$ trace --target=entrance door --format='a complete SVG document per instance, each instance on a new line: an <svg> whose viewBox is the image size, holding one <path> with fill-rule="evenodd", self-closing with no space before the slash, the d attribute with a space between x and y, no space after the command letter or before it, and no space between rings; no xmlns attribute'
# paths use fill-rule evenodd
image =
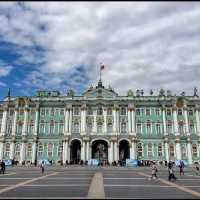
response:
<svg viewBox="0 0 200 200"><path fill-rule="evenodd" d="M95 159L99 160L100 164L101 163L107 162L108 158L108 145L106 141L102 140L97 140L93 142L92 145L92 158Z"/></svg>
<svg viewBox="0 0 200 200"><path fill-rule="evenodd" d="M120 140L119 147L119 160L122 161L126 161L126 159L130 158L130 150L128 141L124 140L122 140L121 142Z"/></svg>
<svg viewBox="0 0 200 200"><path fill-rule="evenodd" d="M71 144L70 153L70 160L72 163L73 164L79 164L81 157L81 142L78 140L73 140Z"/></svg>

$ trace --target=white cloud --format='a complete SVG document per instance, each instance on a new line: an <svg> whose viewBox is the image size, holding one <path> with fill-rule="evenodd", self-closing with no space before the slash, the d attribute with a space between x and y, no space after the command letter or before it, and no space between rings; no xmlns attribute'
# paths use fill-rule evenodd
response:
<svg viewBox="0 0 200 200"><path fill-rule="evenodd" d="M103 73L103 78L105 85L111 84L117 91L125 93L130 88L137 89L142 88L146 91L153 89L158 90L162 87L178 92L185 90L188 92L192 91L194 86L199 86L200 84L198 69L200 62L199 50L200 28L199 20L200 16L200 2L190 2L90 2L25 2L22 7L15 3L8 3L0 4L0 24L2 24L0 32L1 39L18 45L20 57L16 62L23 63L33 63L37 65L34 70L28 74L24 82L27 87L34 86L37 88L41 87L63 89L64 85L67 84L76 88L80 85L95 83L98 79L98 68L99 62L103 62L108 66ZM29 47L37 46L43 47L44 51L40 53L34 50L23 50L24 46ZM79 74L73 75L76 71L79 65L84 66L84 71ZM0 75L6 72L0 67ZM195 69L198 73L192 73ZM190 69L185 68L186 64Z"/></svg>

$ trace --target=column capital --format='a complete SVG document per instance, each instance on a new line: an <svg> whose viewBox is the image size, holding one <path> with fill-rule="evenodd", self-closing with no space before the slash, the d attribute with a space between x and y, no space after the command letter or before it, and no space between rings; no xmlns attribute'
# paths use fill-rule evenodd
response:
<svg viewBox="0 0 200 200"><path fill-rule="evenodd" d="M37 143L38 141L38 136L34 136L33 138L33 142Z"/></svg>
<svg viewBox="0 0 200 200"><path fill-rule="evenodd" d="M175 139L175 143L180 143L180 138L178 137L176 138Z"/></svg>
<svg viewBox="0 0 200 200"><path fill-rule="evenodd" d="M187 138L187 143L192 143L192 141L190 137Z"/></svg>
<svg viewBox="0 0 200 200"><path fill-rule="evenodd" d="M169 138L167 137L164 138L164 143L169 143Z"/></svg>
<svg viewBox="0 0 200 200"><path fill-rule="evenodd" d="M112 137L111 136L110 141L116 142L114 141L117 141L117 137Z"/></svg>
<svg viewBox="0 0 200 200"><path fill-rule="evenodd" d="M83 137L83 141L87 141L86 142L90 141L90 138L88 136L86 137L87 136Z"/></svg>
<svg viewBox="0 0 200 200"><path fill-rule="evenodd" d="M68 136L64 136L62 140L64 142L68 142L69 141L69 137Z"/></svg>
<svg viewBox="0 0 200 200"><path fill-rule="evenodd" d="M128 111L134 111L135 109L135 107L128 107Z"/></svg>

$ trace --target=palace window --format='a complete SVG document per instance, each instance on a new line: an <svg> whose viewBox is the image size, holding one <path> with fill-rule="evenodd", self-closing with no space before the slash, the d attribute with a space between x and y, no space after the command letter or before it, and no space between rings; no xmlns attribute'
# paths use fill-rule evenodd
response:
<svg viewBox="0 0 200 200"><path fill-rule="evenodd" d="M194 123L195 122L191 121L189 123L189 132L191 133L195 133L195 130Z"/></svg>
<svg viewBox="0 0 200 200"><path fill-rule="evenodd" d="M150 108L146 108L146 116L150 116Z"/></svg>
<svg viewBox="0 0 200 200"><path fill-rule="evenodd" d="M178 109L178 115L181 116L183 115L182 109Z"/></svg>
<svg viewBox="0 0 200 200"><path fill-rule="evenodd" d="M157 122L156 127L156 131L159 136L161 133L161 127L160 122Z"/></svg>
<svg viewBox="0 0 200 200"><path fill-rule="evenodd" d="M160 116L160 110L161 109L157 108L156 108L155 112L156 110L156 115L159 116Z"/></svg>
<svg viewBox="0 0 200 200"><path fill-rule="evenodd" d="M80 132L79 128L80 130L79 126L80 128L79 122L74 122L73 127L73 132L75 133L79 133Z"/></svg>
<svg viewBox="0 0 200 200"><path fill-rule="evenodd" d="M121 116L122 115L126 115L126 108L124 107L122 107L120 111Z"/></svg>
<svg viewBox="0 0 200 200"><path fill-rule="evenodd" d="M97 110L97 115L103 115L103 111L102 107L99 107Z"/></svg>
<svg viewBox="0 0 200 200"><path fill-rule="evenodd" d="M186 151L186 147L183 143L181 146L181 152L182 158L186 158L187 156Z"/></svg>
<svg viewBox="0 0 200 200"><path fill-rule="evenodd" d="M92 131L93 125L90 121L90 123L87 123L87 133L91 133Z"/></svg>
<svg viewBox="0 0 200 200"><path fill-rule="evenodd" d="M49 158L53 157L53 145L54 144L50 143L48 145L48 150L47 154L48 152L48 157L51 157Z"/></svg>
<svg viewBox="0 0 200 200"><path fill-rule="evenodd" d="M63 116L64 116L64 109L61 109L60 111L60 115Z"/></svg>
<svg viewBox="0 0 200 200"><path fill-rule="evenodd" d="M64 124L63 120L60 120L59 131L60 134L63 134L64 132Z"/></svg>
<svg viewBox="0 0 200 200"><path fill-rule="evenodd" d="M51 108L51 114L50 112L51 116L54 116L55 112L55 109L53 108Z"/></svg>
<svg viewBox="0 0 200 200"><path fill-rule="evenodd" d="M140 108L140 114L143 115L144 115L145 109L144 108Z"/></svg>
<svg viewBox="0 0 200 200"><path fill-rule="evenodd" d="M75 107L74 110L74 115L80 115L80 109L77 107Z"/></svg>
<svg viewBox="0 0 200 200"><path fill-rule="evenodd" d="M58 154L58 157L60 158L63 159L61 158L62 154L63 147L62 143L59 143L58 148L58 152L57 150Z"/></svg>
<svg viewBox="0 0 200 200"><path fill-rule="evenodd" d="M169 156L173 158L174 156L174 146L175 145L171 144L169 146Z"/></svg>
<svg viewBox="0 0 200 200"><path fill-rule="evenodd" d="M151 143L148 143L147 148L148 149L147 152L147 156L151 158L153 154L152 152L153 148L151 147L153 147Z"/></svg>
<svg viewBox="0 0 200 200"><path fill-rule="evenodd" d="M108 133L112 133L113 131L113 127L112 123L108 123L107 126L107 131Z"/></svg>
<svg viewBox="0 0 200 200"><path fill-rule="evenodd" d="M138 107L136 110L136 115L138 115L139 117L140 113L140 109Z"/></svg>
<svg viewBox="0 0 200 200"><path fill-rule="evenodd" d="M188 112L189 116L193 116L193 110L191 109L190 108Z"/></svg>
<svg viewBox="0 0 200 200"><path fill-rule="evenodd" d="M172 114L171 109L167 109L167 116L171 116Z"/></svg>
<svg viewBox="0 0 200 200"><path fill-rule="evenodd" d="M43 108L42 107L41 111L40 111L42 116L46 115L45 114L45 109Z"/></svg>
<svg viewBox="0 0 200 200"><path fill-rule="evenodd" d="M8 120L6 133L7 135L11 135L12 131L12 121L10 120Z"/></svg>
<svg viewBox="0 0 200 200"><path fill-rule="evenodd" d="M38 148L38 156L40 159L43 155L44 149L44 147L42 143L39 143Z"/></svg>
<svg viewBox="0 0 200 200"><path fill-rule="evenodd" d="M138 157L142 157L143 155L143 147L141 143L138 143L137 147L137 151Z"/></svg>
<svg viewBox="0 0 200 200"><path fill-rule="evenodd" d="M11 118L14 114L14 111L15 110L11 109L9 111L9 115Z"/></svg>
<svg viewBox="0 0 200 200"><path fill-rule="evenodd" d="M20 152L21 146L18 142L15 146L15 158L18 160L20 157Z"/></svg>
<svg viewBox="0 0 200 200"><path fill-rule="evenodd" d="M88 108L87 113L87 115L93 115L93 112L92 108Z"/></svg>
<svg viewBox="0 0 200 200"><path fill-rule="evenodd" d="M49 109L46 108L46 114L44 115L48 116L49 114Z"/></svg>
<svg viewBox="0 0 200 200"><path fill-rule="evenodd" d="M158 157L162 157L163 153L162 155L162 144L160 142L158 145Z"/></svg>
<svg viewBox="0 0 200 200"><path fill-rule="evenodd" d="M33 134L34 130L34 123L32 119L31 121L28 128L28 134L31 135Z"/></svg>
<svg viewBox="0 0 200 200"><path fill-rule="evenodd" d="M54 127L55 125L53 120L51 120L50 123L50 133L49 131L50 135L52 135L54 134Z"/></svg>
<svg viewBox="0 0 200 200"><path fill-rule="evenodd" d="M178 125L179 131L180 134L183 135L185 134L184 129L184 125L183 121L179 121Z"/></svg>
<svg viewBox="0 0 200 200"><path fill-rule="evenodd" d="M137 133L141 134L142 132L142 126L141 121L138 121L136 126L137 128Z"/></svg>
<svg viewBox="0 0 200 200"><path fill-rule="evenodd" d="M108 108L107 113L107 115L112 115L112 108Z"/></svg>
<svg viewBox="0 0 200 200"><path fill-rule="evenodd" d="M147 130L147 134L151 134L151 123L149 119L147 122L147 127L146 125Z"/></svg>
<svg viewBox="0 0 200 200"><path fill-rule="evenodd" d="M8 158L10 157L10 145L11 144L7 143L5 145L5 157Z"/></svg>
<svg viewBox="0 0 200 200"><path fill-rule="evenodd" d="M98 122L97 127L97 133L100 133L101 135L102 131L102 123L100 122Z"/></svg>
<svg viewBox="0 0 200 200"><path fill-rule="evenodd" d="M17 135L22 135L22 132L23 124L20 120L17 125Z"/></svg>
<svg viewBox="0 0 200 200"><path fill-rule="evenodd" d="M27 147L27 151L26 151L27 153L27 157L30 158L32 157L32 144L30 143L28 143Z"/></svg>
<svg viewBox="0 0 200 200"><path fill-rule="evenodd" d="M172 132L172 123L170 119L168 122L167 120L167 133L171 134Z"/></svg>
<svg viewBox="0 0 200 200"><path fill-rule="evenodd" d="M197 157L198 153L197 155L197 144L193 144L192 147L192 155L193 157Z"/></svg>
<svg viewBox="0 0 200 200"><path fill-rule="evenodd" d="M126 123L124 122L122 123L121 124L121 133L126 133L127 132L126 128L127 130L126 125Z"/></svg>
<svg viewBox="0 0 200 200"><path fill-rule="evenodd" d="M40 124L40 133L43 134L45 133L45 124L43 120L42 120Z"/></svg>

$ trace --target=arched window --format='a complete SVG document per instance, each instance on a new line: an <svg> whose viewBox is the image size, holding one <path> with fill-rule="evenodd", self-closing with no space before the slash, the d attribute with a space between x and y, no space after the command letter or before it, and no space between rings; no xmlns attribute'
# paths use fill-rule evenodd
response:
<svg viewBox="0 0 200 200"><path fill-rule="evenodd" d="M11 144L7 143L5 145L5 156L6 158L10 158L10 145Z"/></svg>
<svg viewBox="0 0 200 200"><path fill-rule="evenodd" d="M148 143L147 147L148 151L147 149L147 154L149 158L152 158L153 152L152 154L153 147L152 149L152 144L150 143Z"/></svg>
<svg viewBox="0 0 200 200"><path fill-rule="evenodd" d="M186 149L186 147L183 143L181 146L181 151L182 159L185 158L187 158Z"/></svg>
<svg viewBox="0 0 200 200"><path fill-rule="evenodd" d="M172 157L173 159L174 155L174 146L175 145L171 144L169 146L169 151L170 157Z"/></svg>
<svg viewBox="0 0 200 200"><path fill-rule="evenodd" d="M182 109L178 109L178 115L181 116L182 116L183 112L182 113Z"/></svg>
<svg viewBox="0 0 200 200"><path fill-rule="evenodd" d="M80 126L79 122L75 121L77 122L74 122L73 127L74 132L73 130L74 133L79 133L80 131Z"/></svg>
<svg viewBox="0 0 200 200"><path fill-rule="evenodd" d="M141 121L137 121L137 126L136 124L137 129L137 133L141 134L142 132L142 126Z"/></svg>
<svg viewBox="0 0 200 200"><path fill-rule="evenodd" d="M20 152L21 146L18 142L15 146L15 157L18 161L20 157Z"/></svg>
<svg viewBox="0 0 200 200"><path fill-rule="evenodd" d="M97 133L101 134L102 132L102 124L103 126L102 122L98 122L97 127Z"/></svg>
<svg viewBox="0 0 200 200"><path fill-rule="evenodd" d="M197 144L193 144L192 147L192 156L196 158L198 154L197 151Z"/></svg>
<svg viewBox="0 0 200 200"><path fill-rule="evenodd" d="M92 122L88 122L87 125L87 133L91 133L92 131L93 126Z"/></svg>
<svg viewBox="0 0 200 200"><path fill-rule="evenodd" d="M126 133L127 132L126 128L127 130L126 124L127 123L123 122L121 124L121 133Z"/></svg>
<svg viewBox="0 0 200 200"><path fill-rule="evenodd" d="M181 135L184 135L184 125L183 121L179 121L178 125L179 131Z"/></svg>
<svg viewBox="0 0 200 200"><path fill-rule="evenodd" d="M63 134L64 132L64 121L62 120L60 120L59 131L60 134Z"/></svg>
<svg viewBox="0 0 200 200"><path fill-rule="evenodd" d="M87 115L93 115L93 111L91 107L89 107L87 111Z"/></svg>
<svg viewBox="0 0 200 200"><path fill-rule="evenodd" d="M54 144L50 143L48 145L48 157L51 157L49 158L53 157L53 145Z"/></svg>
<svg viewBox="0 0 200 200"><path fill-rule="evenodd" d="M51 108L51 116L54 116L55 109L53 108Z"/></svg>
<svg viewBox="0 0 200 200"><path fill-rule="evenodd" d="M80 115L80 111L78 107L75 107L74 110L74 115Z"/></svg>
<svg viewBox="0 0 200 200"><path fill-rule="evenodd" d="M103 111L102 107L98 107L97 111L97 115L103 115Z"/></svg>
<svg viewBox="0 0 200 200"><path fill-rule="evenodd" d="M193 110L191 109L190 108L188 112L189 116L193 116Z"/></svg>
<svg viewBox="0 0 200 200"><path fill-rule="evenodd" d="M17 127L17 135L22 135L22 133L23 123L20 121L19 120Z"/></svg>
<svg viewBox="0 0 200 200"><path fill-rule="evenodd" d="M64 109L61 109L60 111L60 115L63 116L64 116Z"/></svg>
<svg viewBox="0 0 200 200"><path fill-rule="evenodd" d="M138 143L137 148L137 153L139 158L141 158L143 155L143 147L141 143Z"/></svg>
<svg viewBox="0 0 200 200"><path fill-rule="evenodd" d="M6 133L7 135L11 135L12 133L12 120L8 120L7 125L6 129L7 127Z"/></svg>
<svg viewBox="0 0 200 200"><path fill-rule="evenodd" d="M120 114L122 115L126 115L126 109L127 108L123 107L122 106Z"/></svg>
<svg viewBox="0 0 200 200"><path fill-rule="evenodd" d="M34 123L32 119L31 121L28 128L29 131L28 132L29 135L32 135L34 131Z"/></svg>
<svg viewBox="0 0 200 200"><path fill-rule="evenodd" d="M150 108L146 108L146 116L150 116Z"/></svg>
<svg viewBox="0 0 200 200"><path fill-rule="evenodd" d="M45 133L45 124L43 120L41 120L40 127L40 133L43 134Z"/></svg>
<svg viewBox="0 0 200 200"><path fill-rule="evenodd" d="M108 108L107 113L107 115L111 116L112 114L112 108Z"/></svg>
<svg viewBox="0 0 200 200"><path fill-rule="evenodd" d="M158 145L158 157L162 157L163 156L162 149L162 144L160 142Z"/></svg>
<svg viewBox="0 0 200 200"><path fill-rule="evenodd" d="M156 110L156 115L159 116L160 116L160 110L161 109L157 108L156 108L155 112Z"/></svg>
<svg viewBox="0 0 200 200"><path fill-rule="evenodd" d="M147 120L147 134L151 134L151 121L149 120Z"/></svg>
<svg viewBox="0 0 200 200"><path fill-rule="evenodd" d="M62 143L59 143L58 148L58 157L60 158L63 159L61 158L62 154L63 147Z"/></svg>
<svg viewBox="0 0 200 200"><path fill-rule="evenodd" d="M38 157L41 158L42 158L44 150L44 147L42 143L39 143L38 146Z"/></svg>
<svg viewBox="0 0 200 200"><path fill-rule="evenodd" d="M139 117L140 113L140 108L137 108L136 111L136 115L138 115Z"/></svg>
<svg viewBox="0 0 200 200"><path fill-rule="evenodd" d="M107 126L107 131L108 133L112 133L113 131L113 127L112 123L108 123Z"/></svg>
<svg viewBox="0 0 200 200"><path fill-rule="evenodd" d="M172 114L171 109L167 109L167 116L171 116Z"/></svg>
<svg viewBox="0 0 200 200"><path fill-rule="evenodd" d="M191 133L195 133L195 129L194 122L191 120L189 123L189 132Z"/></svg>
<svg viewBox="0 0 200 200"><path fill-rule="evenodd" d="M27 157L30 158L32 157L32 144L30 143L28 143L27 147L27 151L26 151L27 153Z"/></svg>

